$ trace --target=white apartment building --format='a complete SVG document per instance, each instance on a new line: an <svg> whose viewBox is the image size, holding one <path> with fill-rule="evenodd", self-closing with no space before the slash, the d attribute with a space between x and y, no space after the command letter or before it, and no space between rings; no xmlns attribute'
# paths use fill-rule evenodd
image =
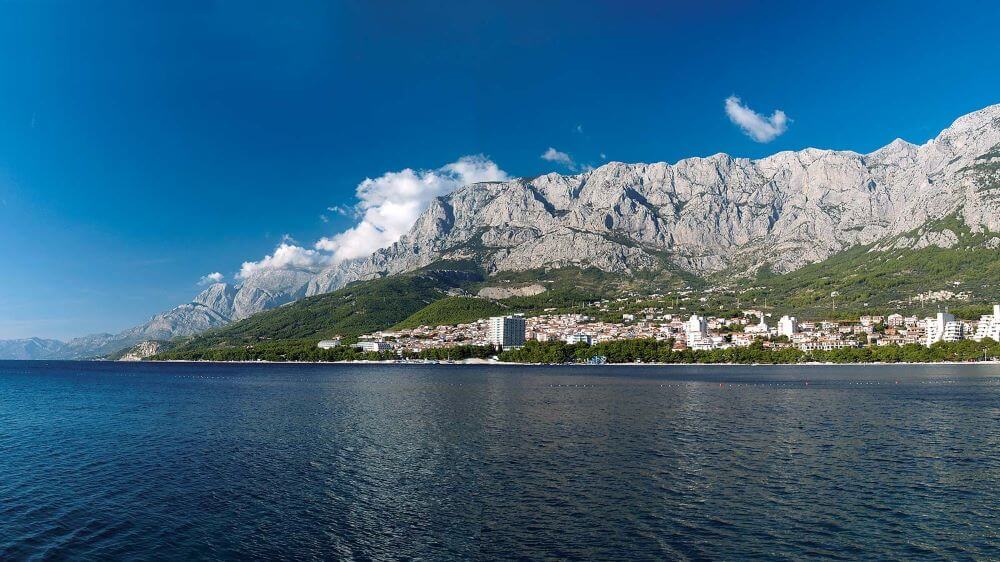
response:
<svg viewBox="0 0 1000 562"><path fill-rule="evenodd" d="M706 319L694 313L684 325L685 333L688 339L700 339L706 336L708 332L707 323Z"/></svg>
<svg viewBox="0 0 1000 562"><path fill-rule="evenodd" d="M933 318L929 318L925 319L926 331L926 339L925 344L929 346L939 341L958 341L964 338L964 324L955 320L954 315L946 312L942 313L940 312Z"/></svg>
<svg viewBox="0 0 1000 562"><path fill-rule="evenodd" d="M844 340L840 340L818 339L820 340L806 341L802 342L798 345L799 349L805 352L820 350L825 351L831 351L836 349L840 349L853 347L857 347L857 343Z"/></svg>
<svg viewBox="0 0 1000 562"><path fill-rule="evenodd" d="M382 341L361 341L353 345L356 348L365 352L378 352L390 350L391 346L389 343Z"/></svg>
<svg viewBox="0 0 1000 562"><path fill-rule="evenodd" d="M977 342L987 338L1000 342L1000 304L993 305L993 311L992 315L984 315L980 318L975 335L973 337Z"/></svg>
<svg viewBox="0 0 1000 562"><path fill-rule="evenodd" d="M755 325L749 325L743 330L747 333L764 334L768 334L770 331L770 329L766 322L763 314L761 313L759 323Z"/></svg>
<svg viewBox="0 0 1000 562"><path fill-rule="evenodd" d="M860 324L867 326L882 324L884 320L883 316L875 315L876 316L866 315L860 317L859 320Z"/></svg>
<svg viewBox="0 0 1000 562"><path fill-rule="evenodd" d="M901 314L895 313L887 316L887 325L893 327L899 327L904 325L904 318Z"/></svg>
<svg viewBox="0 0 1000 562"><path fill-rule="evenodd" d="M793 316L789 316L782 316L778 323L777 330L778 336L784 336L791 337L799 332L799 328L797 318Z"/></svg>
<svg viewBox="0 0 1000 562"><path fill-rule="evenodd" d="M317 347L321 349L331 349L337 347L341 345L341 340L340 337L326 340L322 340L318 342Z"/></svg>
<svg viewBox="0 0 1000 562"><path fill-rule="evenodd" d="M496 347L504 350L516 348L524 346L525 340L525 329L526 325L524 317L520 316L501 316L490 318L487 336L489 343Z"/></svg>
<svg viewBox="0 0 1000 562"><path fill-rule="evenodd" d="M590 334L576 333L574 334L570 334L565 336L564 341L569 345L580 343L584 343L588 345L592 345L593 338Z"/></svg>
<svg viewBox="0 0 1000 562"><path fill-rule="evenodd" d="M712 339L708 338L689 340L688 347L695 351L709 351L715 348L715 344Z"/></svg>

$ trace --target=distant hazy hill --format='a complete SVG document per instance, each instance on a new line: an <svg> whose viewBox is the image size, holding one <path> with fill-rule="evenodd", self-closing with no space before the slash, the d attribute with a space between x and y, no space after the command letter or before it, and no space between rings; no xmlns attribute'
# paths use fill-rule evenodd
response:
<svg viewBox="0 0 1000 562"><path fill-rule="evenodd" d="M59 352L65 348L66 344L58 340L35 338L26 338L28 339L5 340L0 340L0 359L30 360L31 359L43 359Z"/></svg>

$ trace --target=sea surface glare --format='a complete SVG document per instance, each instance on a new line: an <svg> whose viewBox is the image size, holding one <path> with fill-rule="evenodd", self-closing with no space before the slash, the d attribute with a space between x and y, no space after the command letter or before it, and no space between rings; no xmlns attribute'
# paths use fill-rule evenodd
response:
<svg viewBox="0 0 1000 562"><path fill-rule="evenodd" d="M885 559L1000 559L1000 366L574 367L334 365L257 365L0 362L0 559L429 559Z"/></svg>

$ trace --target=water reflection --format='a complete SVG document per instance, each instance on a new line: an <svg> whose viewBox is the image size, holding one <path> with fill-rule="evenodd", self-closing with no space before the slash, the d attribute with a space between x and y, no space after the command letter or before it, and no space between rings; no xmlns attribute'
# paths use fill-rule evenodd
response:
<svg viewBox="0 0 1000 562"><path fill-rule="evenodd" d="M886 558L995 557L1000 434L1000 370L996 366L866 367L417 367L367 366L29 364L0 362L0 557L92 557L237 558L258 557L488 559L524 556L534 558Z"/></svg>

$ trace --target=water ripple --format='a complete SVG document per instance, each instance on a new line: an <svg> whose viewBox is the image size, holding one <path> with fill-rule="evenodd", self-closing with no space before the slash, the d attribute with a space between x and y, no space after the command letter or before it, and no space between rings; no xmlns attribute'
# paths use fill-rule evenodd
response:
<svg viewBox="0 0 1000 562"><path fill-rule="evenodd" d="M1000 372L996 366L559 368L235 365L0 362L0 559L236 559L259 558L335 559L788 559L997 559L1000 555Z"/></svg>

